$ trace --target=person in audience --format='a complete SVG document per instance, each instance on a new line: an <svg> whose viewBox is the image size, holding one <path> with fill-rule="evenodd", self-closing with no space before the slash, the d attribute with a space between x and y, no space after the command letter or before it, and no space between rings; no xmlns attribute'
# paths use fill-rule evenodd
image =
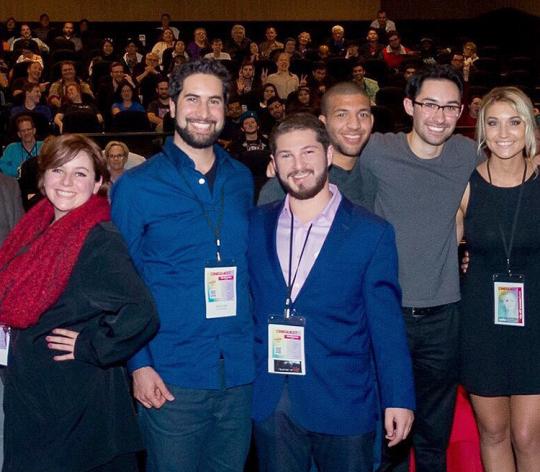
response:
<svg viewBox="0 0 540 472"><path fill-rule="evenodd" d="M64 22L62 30L62 34L57 37L60 39L64 39L69 41L73 43L75 51L82 51L83 45L81 39L75 36L74 26L73 22Z"/></svg>
<svg viewBox="0 0 540 472"><path fill-rule="evenodd" d="M482 96L477 95L473 95L469 98L469 102L466 106L466 110L462 114L457 124L458 127L465 127L466 129L459 130L462 134L471 138L474 139L478 116L482 100Z"/></svg>
<svg viewBox="0 0 540 472"><path fill-rule="evenodd" d="M12 108L10 113L11 117L21 114L27 114L30 112L39 114L44 116L48 122L52 122L52 116L51 109L46 105L41 105L41 90L39 84L27 83L23 86L24 100L23 104Z"/></svg>
<svg viewBox="0 0 540 472"><path fill-rule="evenodd" d="M358 42L354 41L347 41L346 48L345 59L356 60L359 58L359 46Z"/></svg>
<svg viewBox="0 0 540 472"><path fill-rule="evenodd" d="M48 43L50 39L50 34L53 30L50 24L50 19L48 13L42 13L39 18L39 22L38 26L33 29L34 33L36 37L45 43Z"/></svg>
<svg viewBox="0 0 540 472"><path fill-rule="evenodd" d="M292 37L289 37L285 39L284 44L283 52L289 55L290 59L291 62L295 60L302 58L296 49L297 43L296 39Z"/></svg>
<svg viewBox="0 0 540 472"><path fill-rule="evenodd" d="M315 105L317 101L313 96L312 90L306 86L300 86L298 90L289 94L289 95L285 104L286 112L287 115L290 115L294 113L302 113L300 112L315 114Z"/></svg>
<svg viewBox="0 0 540 472"><path fill-rule="evenodd" d="M451 60L450 64L454 69L462 74L464 74L463 73L465 58L462 52L454 52L451 57Z"/></svg>
<svg viewBox="0 0 540 472"><path fill-rule="evenodd" d="M110 181L114 184L122 175L125 169L129 154L129 149L125 143L118 141L110 141L105 147L103 152L107 161L107 166L110 176Z"/></svg>
<svg viewBox="0 0 540 472"><path fill-rule="evenodd" d="M161 25L157 28L156 29L162 32L165 29L169 29L173 32L175 39L179 39L180 35L180 33L179 29L171 25L171 17L169 13L162 13L161 18Z"/></svg>
<svg viewBox="0 0 540 472"><path fill-rule="evenodd" d="M179 64L183 64L189 61L190 57L186 50L185 42L181 40L175 40L172 48L167 48L163 53L161 70L165 73L170 73L175 66Z"/></svg>
<svg viewBox="0 0 540 472"><path fill-rule="evenodd" d="M383 54L384 46L379 43L379 35L377 29L373 28L369 28L366 38L366 43L361 46L359 50L359 54L366 60L371 58L378 59L383 59Z"/></svg>
<svg viewBox="0 0 540 472"><path fill-rule="evenodd" d="M268 83L263 86L261 96L260 94L259 109L263 110L267 108L267 103L269 99L273 97L277 97L278 95L277 89L274 84L270 83Z"/></svg>
<svg viewBox="0 0 540 472"><path fill-rule="evenodd" d="M94 100L94 94L89 84L77 76L75 61L63 61L60 67L61 75L60 79L52 83L49 89L48 102L52 107L56 108L60 107L66 94L68 85L73 84L78 84L82 94Z"/></svg>
<svg viewBox="0 0 540 472"><path fill-rule="evenodd" d="M281 53L276 57L277 72L267 76L265 83L270 83L276 86L279 97L285 100L290 93L297 90L299 86L299 79L297 75L289 72L290 62L290 56L286 53Z"/></svg>
<svg viewBox="0 0 540 472"><path fill-rule="evenodd" d="M62 135L63 131L64 117L72 113L86 113L96 118L97 122L101 125L103 125L104 121L103 117L98 108L92 103L85 103L83 100L81 88L77 82L69 84L66 88L66 94L65 92L64 102L54 117L54 122Z"/></svg>
<svg viewBox="0 0 540 472"><path fill-rule="evenodd" d="M259 84L255 77L255 69L254 64L246 61L241 66L239 70L238 77L235 82L235 87L236 95L245 95L255 91L259 88Z"/></svg>
<svg viewBox="0 0 540 472"><path fill-rule="evenodd" d="M377 18L371 22L370 27L378 30L382 30L384 32L396 31L397 30L395 22L387 18L386 11L380 9L377 13Z"/></svg>
<svg viewBox="0 0 540 472"><path fill-rule="evenodd" d="M113 40L110 38L106 38L101 41L99 50L101 50L97 56L93 57L89 65L88 71L90 78L93 73L93 67L95 63L100 62L114 62L119 61L118 54L116 53Z"/></svg>
<svg viewBox="0 0 540 472"><path fill-rule="evenodd" d="M313 52L311 45L311 41L312 43L310 32L304 31L298 35L297 40L298 38L297 45L297 50L298 54L301 59L308 59L312 56Z"/></svg>
<svg viewBox="0 0 540 472"><path fill-rule="evenodd" d="M29 62L27 65L27 73L26 77L21 77L13 80L10 87L12 95L15 97L18 95L23 93L23 88L25 83L30 83L39 85L40 89L43 94L48 87L50 82L43 82L42 80L43 66L38 62Z"/></svg>
<svg viewBox="0 0 540 472"><path fill-rule="evenodd" d="M244 26L239 24L234 24L231 30L231 38L228 42L225 50L230 54L232 59L240 63L250 54L249 49L250 45L252 41L246 36L246 31Z"/></svg>
<svg viewBox="0 0 540 472"><path fill-rule="evenodd" d="M361 61L354 63L352 70L352 80L360 87L364 90L369 98L372 105L376 105L376 95L379 89L378 81L365 77L365 72L364 63Z"/></svg>
<svg viewBox="0 0 540 472"><path fill-rule="evenodd" d="M192 60L197 60L201 58L210 51L210 47L208 41L207 33L205 29L201 27L196 28L193 34L193 41L190 42L186 48L187 52Z"/></svg>
<svg viewBox="0 0 540 472"><path fill-rule="evenodd" d="M388 34L388 44L383 50L383 58L387 64L389 68L395 70L393 71L398 71L401 64L409 54L410 55L414 53L411 50L401 44L401 37L397 31L390 31Z"/></svg>
<svg viewBox="0 0 540 472"><path fill-rule="evenodd" d="M268 149L268 139L260 131L257 113L250 111L246 111L240 117L240 128L242 132L240 139L230 145L230 151L233 156L239 156L241 153L256 150L264 150Z"/></svg>
<svg viewBox="0 0 540 472"><path fill-rule="evenodd" d="M40 39L36 37L32 37L32 32L30 26L26 23L22 23L20 29L20 34L19 38L14 39L10 46L10 50L13 51L19 50L18 44L22 41L33 41L38 47L40 52L49 53L49 46L45 42Z"/></svg>
<svg viewBox="0 0 540 472"><path fill-rule="evenodd" d="M121 112L127 111L134 112L145 112L144 108L138 100L136 93L136 89L128 82L124 80L119 86L116 93L115 101L111 108L111 113L113 116Z"/></svg>
<svg viewBox="0 0 540 472"><path fill-rule="evenodd" d="M261 59L271 59L273 51L284 48L284 44L277 40L277 29L273 26L268 26L265 31L265 41L259 44L259 50Z"/></svg>
<svg viewBox="0 0 540 472"><path fill-rule="evenodd" d="M480 58L477 54L477 47L474 42L468 41L463 46L463 55L464 59L463 70L463 75L466 81L468 81L471 73L476 69L475 62Z"/></svg>
<svg viewBox="0 0 540 472"><path fill-rule="evenodd" d="M483 465L486 471L535 471L540 463L540 365L535 360L539 352L540 325L535 315L540 306L540 216L537 211L537 202L540 197L540 183L537 166L532 162L536 152L535 123L531 100L520 90L512 86L492 89L482 100L477 123L477 143L487 153L487 160L478 165L463 196L458 214L458 241L464 235L471 261L462 281L461 346L461 382L470 395L478 426Z"/></svg>
<svg viewBox="0 0 540 472"><path fill-rule="evenodd" d="M39 62L42 67L44 66L43 59L40 55L35 52L35 44L33 44L31 40L24 40L18 42L16 51L21 53L16 59L16 63L25 62Z"/></svg>
<svg viewBox="0 0 540 472"><path fill-rule="evenodd" d="M320 98L325 92L330 85L330 79L328 73L328 69L327 64L321 61L317 61L312 64L311 74L304 85L307 85L310 89L314 97Z"/></svg>
<svg viewBox="0 0 540 472"><path fill-rule="evenodd" d="M102 38L96 30L92 26L89 20L83 17L78 24L78 28L82 43L84 52L89 52L99 48Z"/></svg>
<svg viewBox="0 0 540 472"><path fill-rule="evenodd" d="M142 102L143 106L147 106L155 97L155 91L158 81L162 74L162 69L159 64L159 59L156 53L146 53L144 67L143 69L143 64L139 64L135 69L136 82L139 87L140 93L142 96Z"/></svg>
<svg viewBox="0 0 540 472"><path fill-rule="evenodd" d="M174 34L171 29L165 28L162 32L159 40L152 48L151 52L157 55L161 65L164 51L168 48L173 47L175 39Z"/></svg>
<svg viewBox="0 0 540 472"><path fill-rule="evenodd" d="M12 37L13 39L16 37L17 33L17 27L18 29L17 20L12 16L6 19L4 28L1 30L2 38L3 39L7 41L9 41Z"/></svg>
<svg viewBox="0 0 540 472"><path fill-rule="evenodd" d="M23 217L0 249L1 281L0 322L10 327L12 349L6 375L8 380L5 391L5 471L93 470L134 472L138 470L136 452L143 448L123 362L136 352L155 334L159 323L152 297L137 273L120 234L111 224L109 205L105 197L108 178L107 163L98 146L89 139L80 135L67 135L47 140L39 157L41 189L45 197Z"/></svg>
<svg viewBox="0 0 540 472"><path fill-rule="evenodd" d="M121 61L128 73L133 76L135 67L143 61L143 55L137 51L139 51L139 43L136 39L132 38L128 38L126 45L124 54Z"/></svg>
<svg viewBox="0 0 540 472"><path fill-rule="evenodd" d="M112 105L114 102L114 98L120 84L124 81L128 81L133 86L135 86L135 82L127 72L121 62L112 62L109 68L110 72L108 76L104 77L99 81L98 88L96 92L96 101L101 114L109 119ZM157 56L154 56L157 67L158 60Z"/></svg>
<svg viewBox="0 0 540 472"><path fill-rule="evenodd" d="M223 51L223 41L219 38L214 38L211 42L211 46L212 52L205 54L204 58L208 59L221 60L231 60L231 55Z"/></svg>
<svg viewBox="0 0 540 472"><path fill-rule="evenodd" d="M326 44L321 44L318 48L315 56L315 60L320 61L327 62L330 57L330 49L328 45Z"/></svg>
<svg viewBox="0 0 540 472"><path fill-rule="evenodd" d="M162 76L159 80L156 87L157 99L150 102L147 108L147 115L148 119L154 128L156 132L163 132L164 118L170 111L169 86L168 79Z"/></svg>
<svg viewBox="0 0 540 472"><path fill-rule="evenodd" d="M257 44L258 43L252 42L249 47L249 52L248 61L254 63L258 62L261 58L259 48Z"/></svg>
<svg viewBox="0 0 540 472"><path fill-rule="evenodd" d="M420 48L419 52L420 54L420 58L424 65L433 65L437 64L437 56L438 52L435 46L433 39L428 37L425 37L420 39Z"/></svg>
<svg viewBox="0 0 540 472"><path fill-rule="evenodd" d="M345 29L340 25L334 25L331 30L332 38L326 43L329 48L330 54L332 56L345 56L346 50Z"/></svg>
<svg viewBox="0 0 540 472"><path fill-rule="evenodd" d="M33 119L27 115L20 115L15 120L15 126L17 131L17 135L20 141L9 144L5 149L0 159L0 171L6 175L17 178L19 177L20 168L24 162L38 155L43 143L36 140L36 129Z"/></svg>

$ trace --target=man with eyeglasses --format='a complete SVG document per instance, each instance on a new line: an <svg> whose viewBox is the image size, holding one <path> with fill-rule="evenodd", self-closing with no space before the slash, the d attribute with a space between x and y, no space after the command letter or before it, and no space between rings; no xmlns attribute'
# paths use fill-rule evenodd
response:
<svg viewBox="0 0 540 472"><path fill-rule="evenodd" d="M412 439L408 445L385 449L381 471L407 471L410 446L415 447L416 467L417 472L446 472L446 449L451 431L457 384L458 317L456 304L460 298L455 216L468 180L478 161L475 145L472 140L453 133L463 108L461 101L463 86L458 73L449 66L435 66L426 69L409 80L404 101L405 112L413 118L413 128L409 134L373 134L360 158L363 199L368 207L395 227L399 259L400 281L403 292L402 304L414 369L417 407Z"/></svg>

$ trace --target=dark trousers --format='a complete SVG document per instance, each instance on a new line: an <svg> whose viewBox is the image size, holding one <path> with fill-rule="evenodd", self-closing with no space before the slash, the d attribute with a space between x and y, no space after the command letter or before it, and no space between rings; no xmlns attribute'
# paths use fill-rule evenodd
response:
<svg viewBox="0 0 540 472"><path fill-rule="evenodd" d="M351 436L341 436L310 432L293 422L285 411L276 411L272 416L261 422L254 422L255 441L259 464L259 472L309 472L313 461L319 472L371 472L373 467L373 456L374 432Z"/></svg>
<svg viewBox="0 0 540 472"><path fill-rule="evenodd" d="M458 373L458 335L459 322L457 304L450 304L434 312L423 315L414 315L404 310L409 345L412 358L415 382L417 408L415 414L415 420L409 440L392 448L383 445L382 458L379 472L407 472L410 448L414 446L417 472L446 472L446 451L451 431L456 397Z"/></svg>

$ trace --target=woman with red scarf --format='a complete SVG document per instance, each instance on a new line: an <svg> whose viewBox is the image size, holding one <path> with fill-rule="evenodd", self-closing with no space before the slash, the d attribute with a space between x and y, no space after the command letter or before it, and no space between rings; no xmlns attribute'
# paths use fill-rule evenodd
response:
<svg viewBox="0 0 540 472"><path fill-rule="evenodd" d="M26 214L8 237L0 251L0 323L11 328L5 391L5 451L4 472L25 471L84 472L137 471L135 452L143 448L129 392L128 382L123 363L155 334L158 322L151 296L134 269L120 234L111 224L105 186L108 179L107 164L98 146L81 135L65 135L46 141L39 156L40 188L45 197Z"/></svg>

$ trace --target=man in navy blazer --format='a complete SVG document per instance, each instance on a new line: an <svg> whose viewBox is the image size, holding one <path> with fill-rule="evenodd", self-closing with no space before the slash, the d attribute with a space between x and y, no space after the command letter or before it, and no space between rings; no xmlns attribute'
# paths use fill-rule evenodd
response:
<svg viewBox="0 0 540 472"><path fill-rule="evenodd" d="M253 210L250 222L249 266L255 317L255 344L256 370L253 411L256 442L261 471L308 471L313 460L321 472L338 471L371 471L373 463L373 444L376 419L380 406L384 409L386 436L391 447L406 438L412 426L415 403L412 371L401 308L401 294L397 277L397 257L393 229L388 223L349 201L328 180L328 167L331 163L333 151L324 124L308 113L289 116L277 126L269 142L277 175L288 193L284 201L271 203Z"/></svg>

